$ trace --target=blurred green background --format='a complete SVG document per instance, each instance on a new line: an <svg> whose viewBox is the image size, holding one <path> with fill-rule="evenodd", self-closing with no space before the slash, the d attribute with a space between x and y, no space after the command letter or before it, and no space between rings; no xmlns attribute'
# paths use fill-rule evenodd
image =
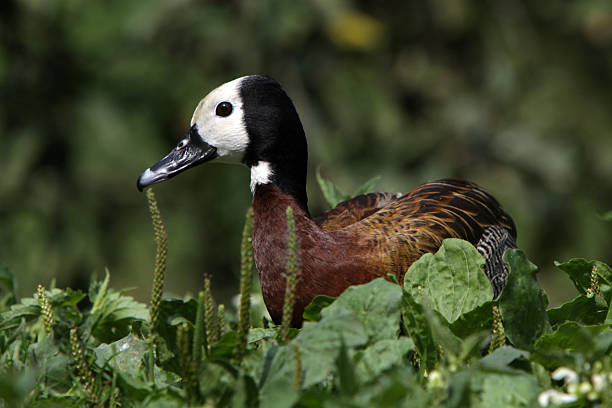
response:
<svg viewBox="0 0 612 408"><path fill-rule="evenodd" d="M482 185L495 195L518 224L518 244L541 269L540 278L554 304L571 297L575 290L552 262L580 256L612 262L612 224L599 216L612 208L612 3L607 0L470 2L466 0L392 1L381 2L338 0L300 1L150 1L2 0L0 10L0 264L9 266L19 278L21 296L31 294L36 285L56 278L58 286L86 287L91 276L110 268L113 287L135 287L134 296L148 300L154 257L152 230L144 196L135 189L138 175L168 152L188 130L191 114L201 97L219 84L245 74L262 73L278 78L296 104L308 136L310 153L309 192L313 215L326 208L314 177L316 167L347 193L374 175L382 175L378 190L408 191L425 181L448 176L467 178ZM249 172L242 166L210 164L188 172L155 188L169 234L169 267L165 291L179 295L198 291L204 273L212 274L214 294L222 301L237 291L240 236L244 213L250 203Z"/></svg>

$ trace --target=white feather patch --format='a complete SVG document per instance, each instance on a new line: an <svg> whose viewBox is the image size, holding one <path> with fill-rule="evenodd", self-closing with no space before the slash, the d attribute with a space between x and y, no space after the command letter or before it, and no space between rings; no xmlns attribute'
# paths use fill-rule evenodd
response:
<svg viewBox="0 0 612 408"><path fill-rule="evenodd" d="M236 155L244 152L249 142L249 137L244 124L244 116L243 105L240 93L240 88L242 81L245 77L241 77L220 86L209 93L205 98L201 100L194 112L191 123L192 125L196 124L199 136L208 144L217 148L217 154L222 158ZM216 106L222 102L228 102L232 104L232 113L226 117L221 117L216 115Z"/></svg>
<svg viewBox="0 0 612 408"><path fill-rule="evenodd" d="M263 161L259 161L257 164L251 167L251 177L250 186L251 192L254 192L255 186L259 184L270 184L273 173L269 162Z"/></svg>

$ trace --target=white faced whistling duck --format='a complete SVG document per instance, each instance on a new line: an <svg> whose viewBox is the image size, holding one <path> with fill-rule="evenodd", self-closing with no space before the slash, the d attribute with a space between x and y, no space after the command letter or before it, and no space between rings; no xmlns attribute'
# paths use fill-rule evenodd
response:
<svg viewBox="0 0 612 408"><path fill-rule="evenodd" d="M238 78L213 90L198 105L193 115L189 132L167 156L144 172L138 180L138 189L166 180L191 167L218 158L236 157L250 169L254 216L253 242L255 262L258 271L265 303L274 322L279 323L282 317L287 259L286 207L291 206L295 217L299 264L293 325L301 325L303 310L317 294L337 296L351 285L362 284L392 272L400 281L410 265L425 253L437 251L445 238L458 238L467 240L476 246L485 259L484 271L490 280L496 297L505 284L508 270L500 258L506 248L515 247L516 233L514 222L504 211L494 197L473 183L457 179L443 179L427 183L406 194L374 193L362 195L344 202L317 218L311 218L307 204L306 184L307 166L307 143L303 128L293 103L277 81L269 77L256 75Z"/></svg>

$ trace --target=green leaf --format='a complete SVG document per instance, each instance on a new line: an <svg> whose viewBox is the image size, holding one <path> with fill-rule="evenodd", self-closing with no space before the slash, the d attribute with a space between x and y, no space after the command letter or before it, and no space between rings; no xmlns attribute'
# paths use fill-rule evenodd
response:
<svg viewBox="0 0 612 408"><path fill-rule="evenodd" d="M575 322L568 322L561 325L555 332L543 335L535 345L535 353L532 358L549 369L557 367L561 365L570 365L575 362L578 355L589 356L596 352L596 336L609 329L607 325L585 326L579 324Z"/></svg>
<svg viewBox="0 0 612 408"><path fill-rule="evenodd" d="M254 408L258 406L258 389L256 384L252 377L243 373L237 380L231 406L234 408Z"/></svg>
<svg viewBox="0 0 612 408"><path fill-rule="evenodd" d="M291 407L299 397L299 392L293 386L296 365L295 360L295 353L291 346L282 347L274 346L267 351L264 361L263 370L260 381L259 402L260 407L282 408Z"/></svg>
<svg viewBox="0 0 612 408"><path fill-rule="evenodd" d="M591 325L600 324L606 321L606 316L608 312L608 307L604 299L600 296L596 296L588 297L584 295L580 295L572 300L563 304L557 308L550 309L547 311L550 323L553 327L558 325L567 321L574 321L586 325Z"/></svg>
<svg viewBox="0 0 612 408"><path fill-rule="evenodd" d="M362 323L371 343L386 338L397 338L399 333L400 311L402 292L401 287L382 278L379 278L362 285L352 286L345 290L332 304L321 311L323 318L348 312L355 316Z"/></svg>
<svg viewBox="0 0 612 408"><path fill-rule="evenodd" d="M306 320L313 321L317 321L321 319L321 310L333 303L336 298L331 296L323 295L317 295L304 310L303 317Z"/></svg>
<svg viewBox="0 0 612 408"><path fill-rule="evenodd" d="M316 172L316 176L318 183L325 198L330 208L334 208L341 202L346 200L351 197L343 193L330 181L323 178L320 174L320 166Z"/></svg>
<svg viewBox="0 0 612 408"><path fill-rule="evenodd" d="M349 396L353 396L358 391L359 385L357 380L355 366L349 357L347 349L343 341L342 341L335 361L340 392Z"/></svg>
<svg viewBox="0 0 612 408"><path fill-rule="evenodd" d="M373 191L376 185L381 178L381 176L377 175L366 181L353 192L352 197L356 197L356 196L369 193Z"/></svg>
<svg viewBox="0 0 612 408"><path fill-rule="evenodd" d="M356 368L358 375L362 382L375 381L381 373L389 369L394 366L399 366L405 364L405 357L408 352L412 350L417 350L413 340L407 337L402 336L397 339L383 339L371 345L366 348L357 364Z"/></svg>
<svg viewBox="0 0 612 408"><path fill-rule="evenodd" d="M449 380L448 391L449 396L447 401L446 406L450 408L461 408L470 406L470 381L474 374L474 370L465 370L457 373L453 374Z"/></svg>
<svg viewBox="0 0 612 408"><path fill-rule="evenodd" d="M220 340L212 346L210 356L211 359L228 359L232 357L237 344L237 335L236 331L232 330L223 334Z"/></svg>
<svg viewBox="0 0 612 408"><path fill-rule="evenodd" d="M435 367L439 359L439 350L434 340L434 334L425 315L422 305L416 301L408 291L404 291L402 299L402 308L401 308L405 330L412 339L421 358L421 363L426 369L430 370Z"/></svg>
<svg viewBox="0 0 612 408"><path fill-rule="evenodd" d="M20 304L15 304L11 306L9 310L0 314L0 331L18 327L21 323L22 319L29 321L39 316L41 308L36 300L32 298L22 298Z"/></svg>
<svg viewBox="0 0 612 408"><path fill-rule="evenodd" d="M137 321L146 321L149 315L147 307L142 303L136 301L130 296L122 295L124 294L109 287L109 274L107 270L103 283L93 282L90 288L90 298L93 303L92 309L85 323L85 327L90 328L93 335L102 342L109 343L113 342L127 336L130 331L132 324Z"/></svg>
<svg viewBox="0 0 612 408"><path fill-rule="evenodd" d="M368 341L368 336L363 324L356 316L349 312L327 315L318 323L305 322L303 328L293 342L297 343L302 357L302 363L305 374L303 385L306 388L313 384L320 382L336 369L334 362L341 344L344 343L345 347L351 348L365 345Z"/></svg>
<svg viewBox="0 0 612 408"><path fill-rule="evenodd" d="M434 309L440 313L449 323L453 323L463 315L481 306L492 299L493 291L490 282L482 270L484 260L475 247L468 242L453 238L444 240L441 247L435 254L427 253L410 266L404 277L404 287L415 299L417 295L424 294L432 300Z"/></svg>
<svg viewBox="0 0 612 408"><path fill-rule="evenodd" d="M482 358L479 363L482 369L488 371L494 371L512 373L517 373L522 371L509 367L511 363L517 360L528 360L530 356L530 353L526 351L517 349L510 346L504 346L497 349L490 354Z"/></svg>
<svg viewBox="0 0 612 408"><path fill-rule="evenodd" d="M254 343L261 340L272 338L276 336L278 332L276 329L268 328L250 328L248 336L247 343Z"/></svg>
<svg viewBox="0 0 612 408"><path fill-rule="evenodd" d="M588 261L582 258L575 258L563 263L555 262L555 265L569 275L575 286L581 294L586 294L588 289L591 287L591 272L594 266L596 267L600 288L602 293L608 304L612 303L612 269L605 263L598 261Z"/></svg>
<svg viewBox="0 0 612 408"><path fill-rule="evenodd" d="M38 370L38 378L37 383L45 385L46 390L61 393L68 391L72 385L72 374L71 365L73 361L71 357L62 353L55 343L52 336L45 336L43 339L31 345L28 350L28 365Z"/></svg>
<svg viewBox="0 0 612 408"><path fill-rule="evenodd" d="M496 304L496 301L488 301L468 312L463 314L455 321L450 326L450 328L454 334L464 339L474 334L482 331L486 331L490 332L492 328L493 316L492 306Z"/></svg>
<svg viewBox="0 0 612 408"><path fill-rule="evenodd" d="M535 275L537 267L528 260L522 250L510 249L505 252L503 259L509 266L509 274L506 285L502 291L499 299L502 318L506 335L512 344L521 349L530 350L540 336L550 330L546 309L548 302L547 297L538 284Z"/></svg>
<svg viewBox="0 0 612 408"><path fill-rule="evenodd" d="M541 391L536 378L530 375L517 375L486 373L480 373L472 378L472 388L480 391L479 399L483 407L507 408L530 407L538 406L537 401L537 397Z"/></svg>

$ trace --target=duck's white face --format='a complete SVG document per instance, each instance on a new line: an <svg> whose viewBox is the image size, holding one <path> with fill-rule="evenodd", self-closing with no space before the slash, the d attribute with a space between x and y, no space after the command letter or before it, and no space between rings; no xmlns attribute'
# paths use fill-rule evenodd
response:
<svg viewBox="0 0 612 408"><path fill-rule="evenodd" d="M216 148L218 157L232 160L240 160L249 142L249 137L245 126L243 104L240 92L241 81L245 78L242 77L226 83L213 90L203 99L199 103L194 112L191 122L191 126L195 125L198 134L204 142Z"/></svg>

